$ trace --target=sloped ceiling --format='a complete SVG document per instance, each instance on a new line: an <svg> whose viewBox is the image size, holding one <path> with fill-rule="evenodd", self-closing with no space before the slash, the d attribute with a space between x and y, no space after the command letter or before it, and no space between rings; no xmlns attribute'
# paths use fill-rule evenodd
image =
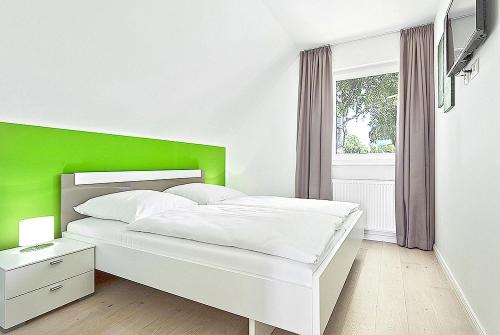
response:
<svg viewBox="0 0 500 335"><path fill-rule="evenodd" d="M297 0L265 0L266 5L295 42L302 47L309 47L324 43L333 43L355 38L382 33L416 25L433 22L439 5L439 0L315 0L311 1Z"/></svg>
<svg viewBox="0 0 500 335"><path fill-rule="evenodd" d="M263 75L279 64L280 60L295 49L288 35L261 2L250 0L176 1L150 0L93 0L77 1L55 0L8 0L0 2L0 120L155 137L226 145L227 120L239 112L238 99L257 86Z"/></svg>

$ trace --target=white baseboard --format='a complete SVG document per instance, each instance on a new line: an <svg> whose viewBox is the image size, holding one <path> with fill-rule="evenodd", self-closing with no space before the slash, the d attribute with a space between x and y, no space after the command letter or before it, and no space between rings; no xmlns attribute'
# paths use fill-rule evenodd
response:
<svg viewBox="0 0 500 335"><path fill-rule="evenodd" d="M463 291L455 278L452 271L448 266L445 260L440 252L438 247L434 244L434 252L439 263L443 269L454 290L457 297L467 314L471 322L471 324L476 335L487 335L486 331L482 326L476 314L472 308L465 295Z"/></svg>
<svg viewBox="0 0 500 335"><path fill-rule="evenodd" d="M382 230L369 229L365 229L364 239L368 240L386 242L392 243L396 243L396 236L395 232Z"/></svg>

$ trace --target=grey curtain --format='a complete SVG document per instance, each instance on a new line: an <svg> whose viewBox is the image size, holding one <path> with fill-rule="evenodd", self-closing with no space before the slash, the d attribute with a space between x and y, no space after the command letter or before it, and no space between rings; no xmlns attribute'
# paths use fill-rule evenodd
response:
<svg viewBox="0 0 500 335"><path fill-rule="evenodd" d="M399 129L396 158L396 232L398 245L410 248L418 248L424 250L432 250L435 236L434 185L434 115L435 111L434 92L434 39L433 24L401 31L400 41L400 92Z"/></svg>
<svg viewBox="0 0 500 335"><path fill-rule="evenodd" d="M332 182L331 178L332 152L333 106L332 101L333 97L332 80L331 50L329 46L300 52L300 63L298 109L296 160L296 184L295 191L297 197L302 198L323 199L332 200Z"/></svg>

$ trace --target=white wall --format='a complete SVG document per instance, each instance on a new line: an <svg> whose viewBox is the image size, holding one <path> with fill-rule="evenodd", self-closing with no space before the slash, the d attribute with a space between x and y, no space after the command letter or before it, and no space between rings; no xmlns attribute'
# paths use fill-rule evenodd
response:
<svg viewBox="0 0 500 335"><path fill-rule="evenodd" d="M110 0L64 1L6 0L0 3L0 121L21 123L221 145L227 146L227 183L251 193L293 194L293 180L298 69L296 62L298 51L293 42L261 1L244 0L240 1L220 0L210 1ZM275 131L282 129L282 133L277 137Z"/></svg>
<svg viewBox="0 0 500 335"><path fill-rule="evenodd" d="M285 196L295 196L295 174L297 107L298 77L298 52L293 52L284 56L272 67L267 69L251 90L237 101L240 113L233 115L234 119L231 123L232 129L228 140L230 153L228 160L228 185L252 194L268 195L273 194Z"/></svg>
<svg viewBox="0 0 500 335"><path fill-rule="evenodd" d="M491 335L500 334L500 209L500 131L500 96L499 92L500 66L499 60L500 48L500 29L498 25L499 6L497 1L488 1L488 10L487 23L490 36L480 48L476 56L480 59L480 74L466 86L459 77L456 82L456 106L446 114L441 110L436 110L436 245L487 334ZM442 0L441 8L435 22L435 39L436 49L443 30L442 26L448 1Z"/></svg>
<svg viewBox="0 0 500 335"><path fill-rule="evenodd" d="M394 33L386 34L338 44L334 44L333 49L333 71L337 73L341 73L343 69L348 69L356 67L363 67L367 65L392 61L399 63L399 42L400 36L399 32ZM366 70L361 73L361 75L367 75Z"/></svg>

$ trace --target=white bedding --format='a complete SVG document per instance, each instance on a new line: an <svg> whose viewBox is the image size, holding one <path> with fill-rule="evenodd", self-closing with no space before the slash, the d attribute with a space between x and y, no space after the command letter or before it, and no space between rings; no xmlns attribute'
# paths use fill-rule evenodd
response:
<svg viewBox="0 0 500 335"><path fill-rule="evenodd" d="M126 230L127 224L122 222L92 218L86 218L71 222L63 236L80 240L89 241L97 244L102 243L109 243L125 247L151 252L159 255L192 261L208 265L216 266L290 282L306 286L312 286L312 275L323 259L315 264L306 264L279 257L264 254L247 250L204 243L183 239ZM335 232L335 236L323 256L333 249L338 242L355 222L355 213L346 219L345 227Z"/></svg>
<svg viewBox="0 0 500 335"><path fill-rule="evenodd" d="M202 205L189 208L182 208L174 209L140 219L128 225L127 230L143 232L198 241L217 245L235 247L281 257L305 263L312 264L316 263L333 238L336 228L344 219L335 216L306 212L296 212L280 209L245 206L219 205Z"/></svg>
<svg viewBox="0 0 500 335"><path fill-rule="evenodd" d="M330 215L342 218L346 218L350 214L358 210L359 210L359 204L355 203L323 200L309 199L291 198L271 196L246 196L242 197L233 198L218 202L219 205L231 205L257 207L268 208L306 212L320 213L321 214Z"/></svg>

